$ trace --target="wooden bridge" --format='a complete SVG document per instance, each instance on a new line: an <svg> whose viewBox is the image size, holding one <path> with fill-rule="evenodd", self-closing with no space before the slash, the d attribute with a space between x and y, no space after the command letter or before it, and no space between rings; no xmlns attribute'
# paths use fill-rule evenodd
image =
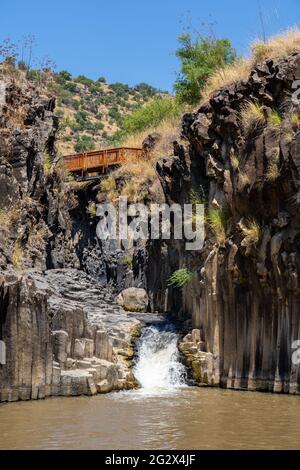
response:
<svg viewBox="0 0 300 470"><path fill-rule="evenodd" d="M120 147L121 148L108 149L93 151L70 155L64 157L67 171L75 176L77 180L82 180L91 179L107 172L114 167L120 164L126 160L134 160L142 156L142 149L138 148Z"/></svg>

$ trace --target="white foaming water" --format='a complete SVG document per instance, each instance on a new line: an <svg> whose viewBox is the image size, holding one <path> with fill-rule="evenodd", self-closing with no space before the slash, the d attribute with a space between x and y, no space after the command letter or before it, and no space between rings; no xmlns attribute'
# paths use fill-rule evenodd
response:
<svg viewBox="0 0 300 470"><path fill-rule="evenodd" d="M152 326L144 329L138 345L137 359L133 369L134 375L141 387L141 392L145 393L168 392L186 385L187 376L185 367L180 361L179 351L177 347L178 339L178 335L169 327L160 328Z"/></svg>

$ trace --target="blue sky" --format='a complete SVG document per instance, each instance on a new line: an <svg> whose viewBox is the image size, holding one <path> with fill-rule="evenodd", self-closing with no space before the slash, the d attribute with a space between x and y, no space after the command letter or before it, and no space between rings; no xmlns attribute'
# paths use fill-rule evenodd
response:
<svg viewBox="0 0 300 470"><path fill-rule="evenodd" d="M177 35L190 26L194 29L201 29L201 22L215 22L216 35L229 37L239 53L246 53L248 42L262 34L258 5L260 1L267 36L289 27L300 25L300 0L151 0L53 0L49 1L33 0L1 0L1 21L0 40L8 36L16 41L26 34L35 34L38 44L36 55L49 55L55 60L58 70L67 69L74 75L83 74L95 79L103 75L111 82L119 81L132 85L144 81L162 89L171 89L179 67L177 60L173 53L177 46Z"/></svg>

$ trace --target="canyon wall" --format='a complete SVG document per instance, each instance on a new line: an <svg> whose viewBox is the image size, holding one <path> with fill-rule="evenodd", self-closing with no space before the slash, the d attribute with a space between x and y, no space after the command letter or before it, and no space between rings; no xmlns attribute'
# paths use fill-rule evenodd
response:
<svg viewBox="0 0 300 470"><path fill-rule="evenodd" d="M84 232L79 234L70 213L77 208L77 212L82 215L77 199L64 183L65 172L56 152L55 141L59 123L53 114L55 101L43 88L34 87L23 78L6 76L1 79L1 89L4 94L0 107L0 330L1 352L5 344L5 358L1 354L0 375L0 402L44 398L48 396L93 394L135 387L135 381L131 372L134 339L138 336L141 323L134 316L130 316L118 305L110 288L99 287L96 281L81 271L83 253L80 248L81 238L85 238L82 246L89 246L88 229L91 222L84 207ZM100 265L100 255L94 265Z"/></svg>
<svg viewBox="0 0 300 470"><path fill-rule="evenodd" d="M207 206L208 219L205 243L201 252L186 252L181 242L172 243L169 247L169 259L177 268L186 267L195 274L192 280L181 292L168 292L169 309L192 319L191 333L186 336L180 347L194 371L194 375L199 383L230 388L292 393L300 393L300 379L299 366L292 363L293 342L300 339L300 247L300 147L299 104L293 101L294 82L300 79L300 53L295 53L282 60L269 60L253 69L249 80L237 82L218 91L196 112L183 116L183 135L187 143L179 148L175 145L177 157L159 160L157 167L168 202L190 202L194 196Z"/></svg>
<svg viewBox="0 0 300 470"><path fill-rule="evenodd" d="M5 99L0 111L0 340L6 344L6 363L0 366L1 401L42 398L52 395L78 395L132 388L137 385L131 371L134 343L143 322L138 314L126 312L116 301L117 293L128 287L145 288L149 296L149 308L153 312L170 312L181 321L182 340L179 346L199 385L300 394L299 366L292 363L293 343L300 339L299 303L300 297L300 179L300 128L299 105L293 101L294 82L300 79L300 54L296 53L280 60L269 60L253 68L249 79L222 88L196 111L183 115L181 140L174 142L174 156L157 160L156 190L145 196L145 203L205 203L207 213L206 234L203 249L196 251L186 251L184 241L154 240L135 242L129 247L118 241L99 242L96 236L97 216L90 207L105 197L98 183L88 183L69 190L63 182L64 172L55 149L55 141L58 124L53 112L55 103L51 97L27 83L8 78L4 80ZM169 286L170 275L180 268L189 269L193 279L181 289Z"/></svg>

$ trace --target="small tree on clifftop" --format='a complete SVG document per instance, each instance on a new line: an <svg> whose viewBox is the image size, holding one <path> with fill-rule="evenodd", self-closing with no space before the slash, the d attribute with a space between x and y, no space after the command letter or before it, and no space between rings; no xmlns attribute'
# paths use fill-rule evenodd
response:
<svg viewBox="0 0 300 470"><path fill-rule="evenodd" d="M200 101L201 95L201 91L214 71L219 68L225 65L233 63L236 58L236 54L228 39L216 39L212 34L206 37L198 33L194 41L189 33L185 33L178 37L180 46L175 55L181 60L181 70L177 80L174 85L177 97L180 102L193 105Z"/></svg>

